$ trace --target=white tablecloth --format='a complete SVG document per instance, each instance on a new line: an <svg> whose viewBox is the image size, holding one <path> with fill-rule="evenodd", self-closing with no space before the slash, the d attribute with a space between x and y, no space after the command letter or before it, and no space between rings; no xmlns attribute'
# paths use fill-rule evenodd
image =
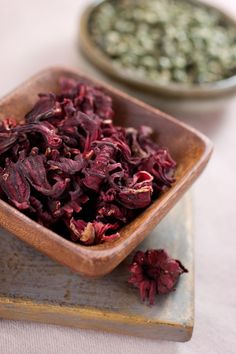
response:
<svg viewBox="0 0 236 354"><path fill-rule="evenodd" d="M215 144L214 155L206 171L193 187L194 199L196 278L196 307L195 326L192 340L187 343L177 343L147 340L85 330L73 329L40 324L0 320L0 353L4 354L79 353L127 353L198 354L225 354L236 353L236 207L236 100L234 100L222 117L189 121L211 137ZM77 46L77 33L79 14L87 3L87 0L23 0L19 1L9 0L0 0L0 96L2 96L35 72L45 67L57 64L75 67L84 66L78 59ZM226 8L236 15L236 0L210 0Z"/></svg>

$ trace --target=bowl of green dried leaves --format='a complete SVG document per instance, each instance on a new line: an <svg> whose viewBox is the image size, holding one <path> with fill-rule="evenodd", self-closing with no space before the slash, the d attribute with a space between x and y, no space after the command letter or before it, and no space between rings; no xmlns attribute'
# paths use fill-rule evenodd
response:
<svg viewBox="0 0 236 354"><path fill-rule="evenodd" d="M103 0L89 6L82 16L80 23L80 47L87 58L99 69L117 80L137 89L144 93L157 94L164 97L198 99L215 98L234 94L236 90L236 21L228 15L214 7L195 0L149 0L145 1L137 0Z"/></svg>

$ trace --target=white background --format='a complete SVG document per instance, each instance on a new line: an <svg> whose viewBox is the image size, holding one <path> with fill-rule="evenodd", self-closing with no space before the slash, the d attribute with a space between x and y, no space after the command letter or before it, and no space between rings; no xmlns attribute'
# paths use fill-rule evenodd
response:
<svg viewBox="0 0 236 354"><path fill-rule="evenodd" d="M192 119L188 121L208 134L215 143L214 155L206 171L194 186L195 251L196 265L196 312L194 333L191 341L187 343L176 343L147 340L103 333L38 324L0 320L0 354L66 353L70 354L79 353L155 353L170 354L180 353L225 354L236 353L236 189L236 98L228 107L223 116L209 119ZM0 97L5 94L31 75L43 68L57 64L75 67L86 67L79 57L77 50L77 32L80 13L87 4L87 0L39 0L0 0ZM236 0L210 0L231 11L236 18Z"/></svg>

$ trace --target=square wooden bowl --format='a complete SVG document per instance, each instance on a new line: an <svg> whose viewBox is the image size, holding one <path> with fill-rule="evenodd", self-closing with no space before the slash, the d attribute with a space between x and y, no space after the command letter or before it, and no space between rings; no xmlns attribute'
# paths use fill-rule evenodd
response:
<svg viewBox="0 0 236 354"><path fill-rule="evenodd" d="M59 92L58 78L65 76L81 80L88 83L101 86L113 99L115 114L115 123L120 125L138 127L144 124L151 126L155 130L157 140L160 145L168 147L172 155L177 162L176 182L171 188L167 190L143 212L131 222L122 228L120 232L120 238L111 242L104 243L94 246L85 246L74 243L68 240L35 222L5 202L0 199L0 225L43 253L73 270L83 275L96 277L104 275L112 271L150 232L176 203L201 173L206 165L212 152L212 144L209 139L199 132L175 119L137 100L122 92L107 85L99 83L88 77L70 69L56 67L47 69L32 77L0 101L0 120L10 115L20 121L37 100L37 94L41 92Z"/></svg>

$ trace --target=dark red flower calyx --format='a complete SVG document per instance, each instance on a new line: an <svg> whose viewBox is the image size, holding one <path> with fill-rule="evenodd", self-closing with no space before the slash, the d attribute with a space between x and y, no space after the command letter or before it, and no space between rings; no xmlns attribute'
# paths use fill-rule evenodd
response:
<svg viewBox="0 0 236 354"><path fill-rule="evenodd" d="M156 249L150 249L145 252L141 251L137 251L129 268L131 275L128 282L139 288L140 294L142 301L148 299L150 304L154 304L155 296L159 294L167 294L170 292L175 290L175 286L181 274L189 271L184 267L180 261L170 258L166 251L162 249L154 250Z"/></svg>

